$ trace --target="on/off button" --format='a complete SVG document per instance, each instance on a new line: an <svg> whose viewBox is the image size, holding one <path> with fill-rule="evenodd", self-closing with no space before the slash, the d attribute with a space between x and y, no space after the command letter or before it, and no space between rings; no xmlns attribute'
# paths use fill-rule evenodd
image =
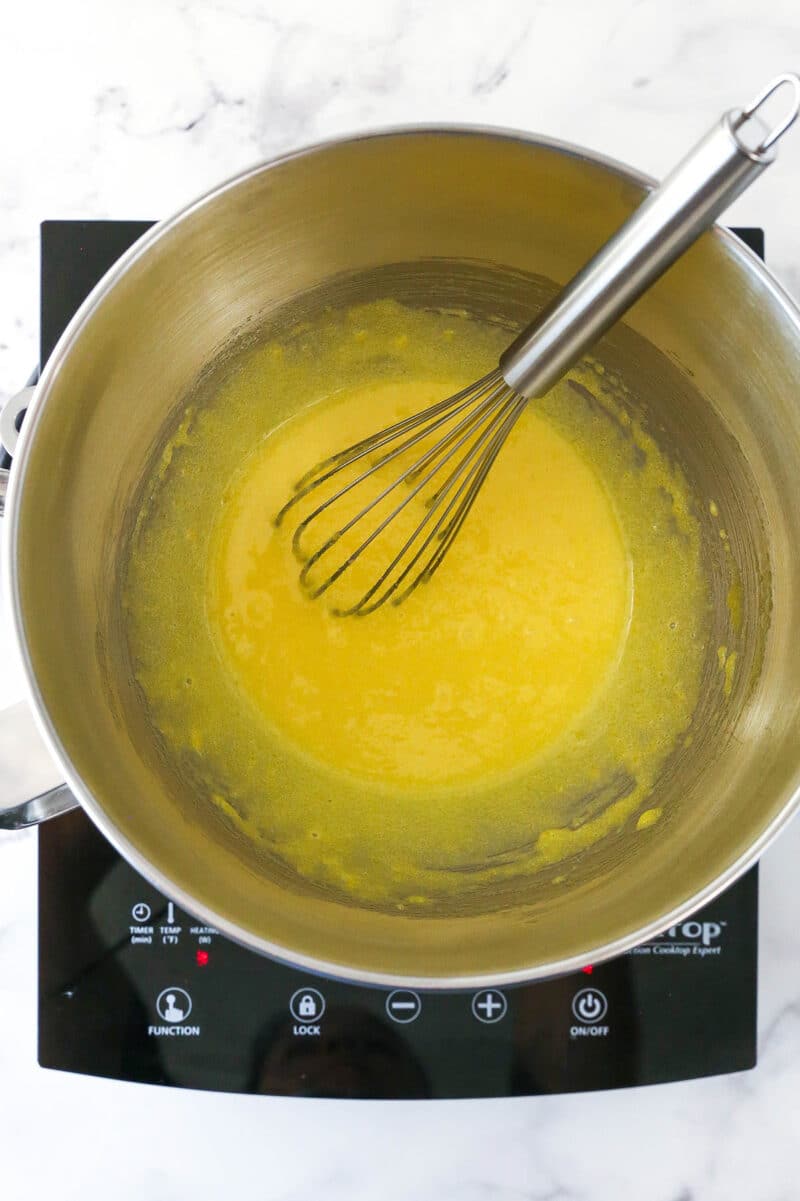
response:
<svg viewBox="0 0 800 1201"><path fill-rule="evenodd" d="M576 1019L585 1024L596 1024L604 1018L608 1009L608 1002L606 996L596 988L590 987L579 990L572 999L572 1012Z"/></svg>

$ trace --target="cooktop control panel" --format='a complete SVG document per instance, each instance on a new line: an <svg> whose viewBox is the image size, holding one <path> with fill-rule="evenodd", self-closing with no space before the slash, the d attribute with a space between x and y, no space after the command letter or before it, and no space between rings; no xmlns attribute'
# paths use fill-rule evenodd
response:
<svg viewBox="0 0 800 1201"><path fill-rule="evenodd" d="M659 1082L749 1068L755 1064L756 874L752 872L694 917L619 959L534 985L442 993L354 986L296 971L248 951L192 917L155 890L121 859L79 810L41 830L39 1059L47 1067L146 1082L229 1091L331 1097L402 1098L493 1096L563 1092Z"/></svg>

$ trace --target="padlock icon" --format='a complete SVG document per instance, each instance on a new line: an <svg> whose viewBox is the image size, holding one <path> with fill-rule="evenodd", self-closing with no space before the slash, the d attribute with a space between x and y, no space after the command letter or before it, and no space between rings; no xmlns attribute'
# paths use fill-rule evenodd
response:
<svg viewBox="0 0 800 1201"><path fill-rule="evenodd" d="M315 1018L317 1011L317 1006L313 996L307 993L300 998L298 1005L298 1013L301 1018Z"/></svg>
<svg viewBox="0 0 800 1201"><path fill-rule="evenodd" d="M295 1033L319 1033L319 1029L315 1024L320 1021L325 1011L326 1004L324 995L316 989L307 986L296 991L291 997L289 1006L291 1015L300 1026L295 1028ZM304 1024L310 1022L315 1022L314 1026L306 1028Z"/></svg>

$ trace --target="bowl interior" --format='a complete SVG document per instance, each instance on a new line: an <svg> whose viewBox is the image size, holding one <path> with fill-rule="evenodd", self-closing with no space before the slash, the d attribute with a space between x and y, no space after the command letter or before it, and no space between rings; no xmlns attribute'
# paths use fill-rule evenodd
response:
<svg viewBox="0 0 800 1201"><path fill-rule="evenodd" d="M671 759L657 789L665 814L659 839L635 838L627 828L570 862L566 882L544 872L484 895L467 892L457 907L417 918L357 907L308 887L276 860L260 854L209 810L171 767L147 721L127 661L116 580L143 481L187 397L210 387L238 345L292 314L379 295L437 307L458 306L518 329L589 256L642 197L642 185L611 166L549 144L511 136L461 130L395 133L325 146L255 171L216 192L146 238L81 311L50 360L21 444L10 530L16 592L30 669L71 782L100 827L137 867L198 916L263 950L340 975L438 985L531 978L614 952L664 927L735 875L794 803L800 769L798 750L797 650L791 633L800 609L793 555L800 533L794 474L800 450L800 422L792 391L800 345L797 315L745 249L718 231L703 238L601 343L594 354L608 380L687 475L696 496L715 500L718 518L700 504L704 550L714 582L714 626L693 742ZM716 657L720 644L740 656L728 696ZM732 624L728 590L738 580L742 619ZM58 619L54 621L52 580L58 580Z"/></svg>

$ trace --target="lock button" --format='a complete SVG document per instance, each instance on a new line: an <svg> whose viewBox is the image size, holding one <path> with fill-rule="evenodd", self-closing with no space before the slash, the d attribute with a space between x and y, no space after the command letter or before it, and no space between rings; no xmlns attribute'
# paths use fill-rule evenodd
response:
<svg viewBox="0 0 800 1201"><path fill-rule="evenodd" d="M319 1021L324 1012L326 1003L324 996L315 988L306 987L296 991L290 999L290 1013L297 1022Z"/></svg>

